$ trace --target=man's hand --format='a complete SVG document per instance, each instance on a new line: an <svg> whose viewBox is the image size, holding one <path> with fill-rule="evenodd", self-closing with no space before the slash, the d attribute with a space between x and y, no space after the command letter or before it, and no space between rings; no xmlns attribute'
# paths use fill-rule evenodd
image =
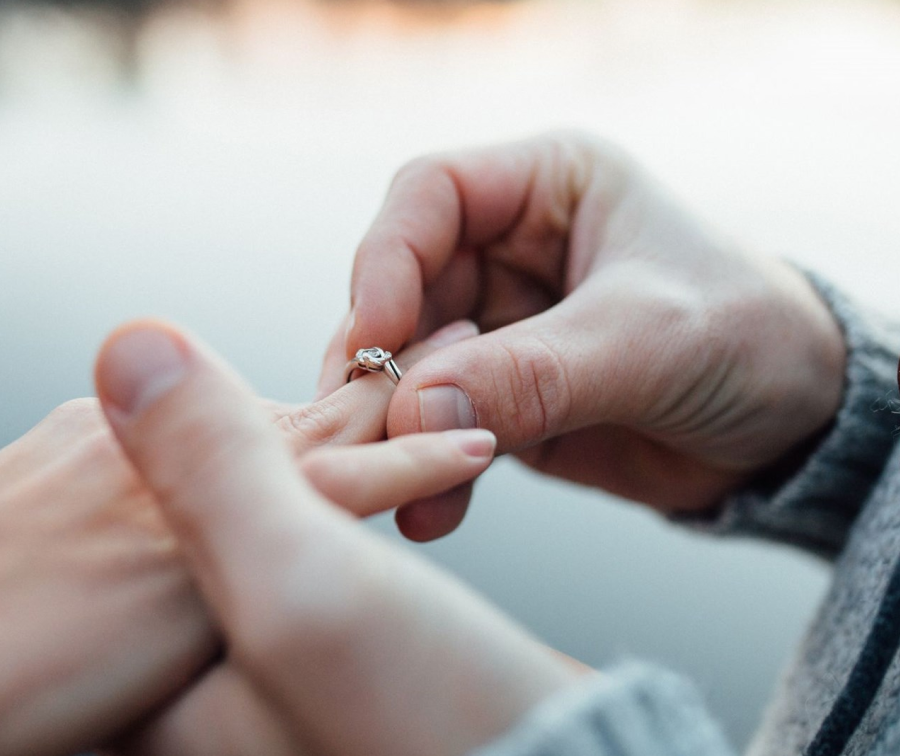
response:
<svg viewBox="0 0 900 756"><path fill-rule="evenodd" d="M726 493L825 428L839 405L846 349L838 326L805 278L789 265L773 259L751 257L713 237L619 152L579 136L563 134L495 148L419 159L398 173L382 210L358 250L352 281L352 310L326 355L320 387L323 394L335 389L339 365L358 348L374 342L393 350L458 317L473 317L487 333L427 358L406 373L389 405L389 435L477 426L497 433L500 452L514 452L537 469L671 511L700 510L714 505ZM416 538L438 535L446 530L420 510Z"/></svg>
<svg viewBox="0 0 900 756"><path fill-rule="evenodd" d="M136 754L182 754L247 753L364 756L460 756L503 733L540 700L575 681L580 674L444 574L362 529L346 512L324 498L301 474L244 384L206 350L173 330L140 322L117 332L107 343L98 359L97 386L106 415L129 459L156 498L225 640L225 660L158 721L126 747ZM366 484L402 499L408 489L403 476L417 477L402 445L390 443L341 452L331 473L367 471L341 494L355 499ZM462 436L476 446L490 439Z"/></svg>

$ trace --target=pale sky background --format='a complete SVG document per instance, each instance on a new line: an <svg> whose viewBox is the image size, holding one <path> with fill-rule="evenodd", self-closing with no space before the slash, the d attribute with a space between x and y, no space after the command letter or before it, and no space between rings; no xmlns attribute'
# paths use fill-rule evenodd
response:
<svg viewBox="0 0 900 756"><path fill-rule="evenodd" d="M0 444L9 443L67 398L91 393L90 370L99 342L120 321L147 314L173 319L203 336L267 395L298 401L310 398L326 339L346 308L352 255L393 173L405 160L427 151L513 138L557 127L577 127L614 139L636 154L694 210L740 243L805 262L879 308L899 314L900 250L900 4L875 2L612 0L600 3L548 0L439 14L348 4L324 12L316 3L246 1L218 20L184 9L152 17L138 37L129 66L122 67L122 45L103 28L56 12L0 13ZM694 677L736 744L746 744L778 674L827 586L827 566L789 548L703 538L675 529L637 507L536 476L504 460L484 478L462 531L424 550L495 600L549 643L595 666L629 655L654 659ZM394 526L386 518L374 525L389 534Z"/></svg>

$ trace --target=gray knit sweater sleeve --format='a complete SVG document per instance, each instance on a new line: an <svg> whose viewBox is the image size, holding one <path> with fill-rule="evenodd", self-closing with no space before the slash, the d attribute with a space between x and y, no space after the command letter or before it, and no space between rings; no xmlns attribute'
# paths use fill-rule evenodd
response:
<svg viewBox="0 0 900 756"><path fill-rule="evenodd" d="M673 673L650 665L631 663L591 677L579 686L552 697L503 738L477 751L469 756L733 756L734 752L726 742L719 728L707 713L699 696L691 684Z"/></svg>
<svg viewBox="0 0 900 756"><path fill-rule="evenodd" d="M890 322L862 308L817 275L806 273L809 279L833 313L844 334L848 351L848 359L842 403L833 424L798 468L789 475L764 477L728 498L712 517L692 516L674 518L679 521L713 533L756 536L801 546L827 558L833 558L842 548L852 524L881 474L897 439L900 422L900 399L897 382L900 353L900 324Z"/></svg>

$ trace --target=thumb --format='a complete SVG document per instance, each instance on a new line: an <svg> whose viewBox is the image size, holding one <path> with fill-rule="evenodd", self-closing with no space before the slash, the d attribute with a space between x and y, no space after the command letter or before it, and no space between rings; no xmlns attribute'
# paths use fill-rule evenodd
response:
<svg viewBox="0 0 900 756"><path fill-rule="evenodd" d="M111 335L101 350L96 367L96 382L103 409L124 451L158 501L211 609L222 623L236 597L251 595L259 584L261 565L271 564L284 537L302 526L305 518L295 516L300 507L309 510L317 501L296 473L285 446L248 389L219 359L169 326L147 321L128 324Z"/></svg>
<svg viewBox="0 0 900 756"><path fill-rule="evenodd" d="M542 314L444 348L417 363L403 378L391 402L388 419L389 435L477 427L489 429L498 437L498 449L503 452L519 451L561 433L605 420L613 421L615 413L610 401L611 360L602 358L604 337L602 330L585 328L585 314L565 302Z"/></svg>

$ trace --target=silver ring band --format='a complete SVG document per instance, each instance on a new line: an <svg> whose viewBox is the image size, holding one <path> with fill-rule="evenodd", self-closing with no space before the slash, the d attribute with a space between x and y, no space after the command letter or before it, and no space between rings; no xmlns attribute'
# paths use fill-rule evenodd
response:
<svg viewBox="0 0 900 756"><path fill-rule="evenodd" d="M359 350L356 354L354 359L348 362L345 371L346 382L349 383L353 379L355 371L379 372L383 373L391 380L394 385L398 384L402 377L402 371L393 359L391 353L378 347L372 347Z"/></svg>

